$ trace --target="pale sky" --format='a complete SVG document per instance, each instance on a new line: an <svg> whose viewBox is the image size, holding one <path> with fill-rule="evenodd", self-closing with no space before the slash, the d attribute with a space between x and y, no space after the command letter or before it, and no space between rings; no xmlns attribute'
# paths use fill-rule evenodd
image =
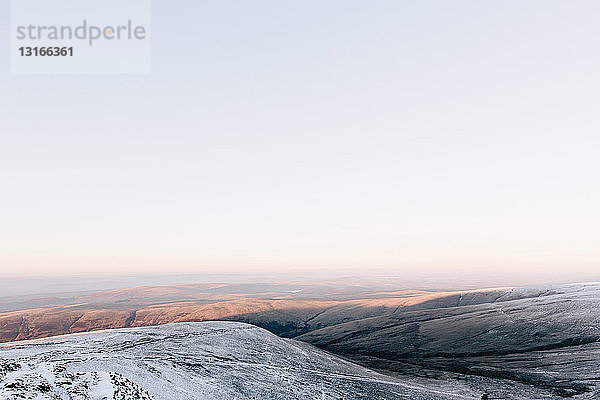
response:
<svg viewBox="0 0 600 400"><path fill-rule="evenodd" d="M8 2L0 3L0 93L0 275L162 271L181 272L310 269L454 270L475 274L493 271L542 273L562 271L574 280L592 277L600 272L600 1L556 1L175 1L152 2L152 73L148 75L12 75L8 73Z"/></svg>

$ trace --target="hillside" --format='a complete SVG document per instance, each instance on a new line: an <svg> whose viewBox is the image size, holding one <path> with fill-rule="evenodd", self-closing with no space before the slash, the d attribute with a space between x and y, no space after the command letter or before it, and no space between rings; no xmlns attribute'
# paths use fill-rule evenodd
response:
<svg viewBox="0 0 600 400"><path fill-rule="evenodd" d="M478 398L483 390L496 390L502 393L520 393L528 396L533 393L526 386L505 383L500 384L483 380L424 379L416 377L393 378L369 370L300 342L280 338L260 328L245 324L228 322L170 324L157 327L123 329L87 334L78 334L31 341L16 342L0 345L0 399L68 400L83 399L96 400L223 399L404 399L421 400Z"/></svg>
<svg viewBox="0 0 600 400"><path fill-rule="evenodd" d="M386 315L360 319L326 326L301 335L296 338L348 357L365 365L400 372L428 376L434 371L449 371L511 380L528 383L564 396L597 392L600 372L600 286L593 284L565 286L541 291L538 296L531 297L532 291L513 289L483 293L472 292L445 297L413 307L401 307Z"/></svg>
<svg viewBox="0 0 600 400"><path fill-rule="evenodd" d="M252 323L285 337L294 337L319 328L364 318L389 315L398 309L409 309L417 307L434 308L443 305L454 305L459 297L463 298L463 304L467 304L467 300L474 302L488 302L506 290L489 290L466 292L433 292L409 290L383 290L376 288L367 289L360 286L325 284L289 284L256 284L234 285L222 284L161 287L144 287L106 291L75 296L40 297L26 300L15 298L0 304L6 311L0 314L0 342L32 339L57 335L123 327L149 326L177 322L197 322L211 320L229 320ZM512 296L532 297L544 294L546 290L528 289L519 291ZM36 305L36 308L23 308L27 306Z"/></svg>
<svg viewBox="0 0 600 400"><path fill-rule="evenodd" d="M250 323L267 329L281 337L295 338L360 364L398 377L424 380L421 384L430 385L431 379L460 381L476 392L484 388L491 393L510 393L516 385L522 385L519 391L530 390L544 398L597 396L600 371L600 284L587 284L524 288L503 288L453 292L394 291L354 292L349 288L336 292L329 286L324 290L329 295L318 297L321 290L308 285L297 290L290 283L279 287L211 285L200 290L194 286L158 288L140 288L97 293L74 299L67 305L0 313L0 340L9 341L110 328L139 327L191 321L226 320ZM179 302L175 297L187 292Z"/></svg>

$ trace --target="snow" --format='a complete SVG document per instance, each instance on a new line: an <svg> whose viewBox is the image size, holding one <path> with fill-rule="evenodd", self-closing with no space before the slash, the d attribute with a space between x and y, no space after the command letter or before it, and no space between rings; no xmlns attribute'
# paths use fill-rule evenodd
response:
<svg viewBox="0 0 600 400"><path fill-rule="evenodd" d="M373 371L299 341L280 338L261 328L243 323L213 322L167 324L162 326L111 330L0 344L0 400L16 399L39 400L201 400L263 399L267 400L318 399L334 400L371 399L450 400L479 399L484 391L508 394L510 398L521 399L541 398L535 388L514 381L448 374L431 378L406 375L393 377ZM559 398L546 395L542 398Z"/></svg>
<svg viewBox="0 0 600 400"><path fill-rule="evenodd" d="M72 335L0 345L0 375L0 399L65 400L250 399L438 399L446 396L443 391L410 384L369 370L302 343L280 338L260 328L240 323L228 322L175 323L156 327L136 328ZM447 393L447 398L458 399L469 398L459 394Z"/></svg>

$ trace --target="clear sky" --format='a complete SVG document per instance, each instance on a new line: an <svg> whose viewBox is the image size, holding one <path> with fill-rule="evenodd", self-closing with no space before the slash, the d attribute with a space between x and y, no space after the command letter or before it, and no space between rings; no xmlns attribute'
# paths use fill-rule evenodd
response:
<svg viewBox="0 0 600 400"><path fill-rule="evenodd" d="M396 1L172 1L152 2L152 73L148 75L9 75L8 70L8 3L0 3L0 140L0 275L162 271L180 272L358 268L397 271L412 269L480 274L489 271L541 273L562 271L576 281L600 272L600 1Z"/></svg>

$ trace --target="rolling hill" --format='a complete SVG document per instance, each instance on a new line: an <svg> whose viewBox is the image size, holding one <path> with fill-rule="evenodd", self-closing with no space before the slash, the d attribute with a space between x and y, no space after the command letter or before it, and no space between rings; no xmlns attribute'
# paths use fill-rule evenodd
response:
<svg viewBox="0 0 600 400"><path fill-rule="evenodd" d="M170 324L157 327L133 328L55 337L0 345L0 399L70 400L80 399L97 400L147 400L170 399L208 400L255 399L402 399L423 400L476 398L484 388L529 395L533 392L523 385L506 384L500 385L490 381L455 381L451 379L394 378L372 371L300 342L280 338L260 328L245 324L228 322Z"/></svg>
<svg viewBox="0 0 600 400"><path fill-rule="evenodd" d="M260 285L225 285L143 288L95 293L68 300L65 305L13 311L0 314L0 340L10 341L111 328L150 326L191 321L226 320L249 323L267 329L281 337L293 338L398 378L422 379L426 387L432 380L462 382L472 391L486 390L499 396L501 392L510 398L510 388L518 387L520 393L530 389L539 398L565 397L592 398L600 395L598 387L600 372L600 284L586 284L522 288L503 288L450 292L396 290L358 291L348 288L336 291L330 286L323 288L286 285L265 287Z"/></svg>

